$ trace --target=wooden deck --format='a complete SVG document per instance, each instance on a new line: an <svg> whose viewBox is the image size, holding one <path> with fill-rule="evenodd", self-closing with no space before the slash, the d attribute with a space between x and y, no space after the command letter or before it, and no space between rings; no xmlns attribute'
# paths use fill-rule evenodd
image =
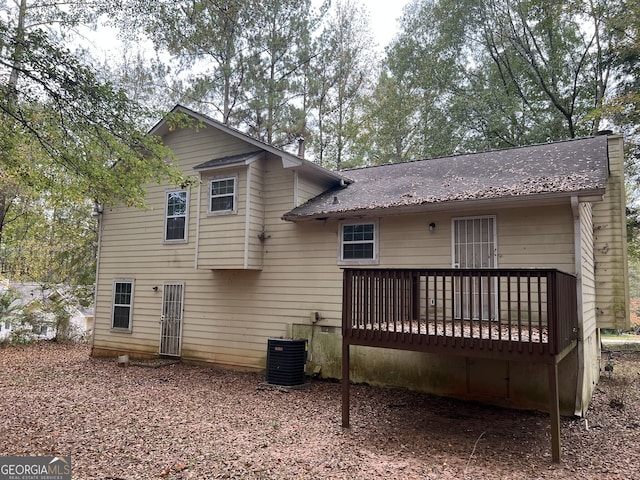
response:
<svg viewBox="0 0 640 480"><path fill-rule="evenodd" d="M343 342L342 371L342 425L349 426L349 379L350 345L356 345L475 357L495 358L516 361L542 363L548 366L549 388L549 406L552 430L552 456L554 461L560 461L560 421L558 392L557 365L577 344L578 324L576 278L572 275L552 269L344 269L342 334Z"/></svg>

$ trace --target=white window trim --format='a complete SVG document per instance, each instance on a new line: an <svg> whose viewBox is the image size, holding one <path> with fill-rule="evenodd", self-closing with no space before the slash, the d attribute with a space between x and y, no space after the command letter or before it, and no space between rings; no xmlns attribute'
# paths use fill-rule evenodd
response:
<svg viewBox="0 0 640 480"><path fill-rule="evenodd" d="M238 178L238 173L233 175L229 175L219 176L213 177L208 180L207 203L207 215L210 216L223 215L236 214L238 210L238 187L239 183ZM218 181L230 180L230 179L234 181L233 204L233 209L228 210L212 211L211 208L211 201L212 197L211 192L212 183Z"/></svg>
<svg viewBox="0 0 640 480"><path fill-rule="evenodd" d="M338 265L375 265L379 264L379 224L378 220L365 220L349 221L345 220L338 223L338 235L339 239L338 244ZM373 224L374 228L373 247L373 259L344 259L343 256L343 226L360 225L364 225L366 224Z"/></svg>
<svg viewBox="0 0 640 480"><path fill-rule="evenodd" d="M124 332L131 333L132 329L133 310L134 306L135 288L135 279L113 279L112 291L111 314L110 320L111 330L119 332ZM114 315L116 306L124 305L125 304L118 304L116 305L115 301L116 291L116 283L131 283L131 297L129 307L129 317L128 328L114 327Z"/></svg>
<svg viewBox="0 0 640 480"><path fill-rule="evenodd" d="M165 200L164 223L164 227L163 236L165 244L188 243L189 217L189 209L190 197L188 189L173 189L165 192ZM179 192L186 192L186 201L185 222L185 230L183 239L167 239L167 224L169 216L168 213L168 199L170 194Z"/></svg>

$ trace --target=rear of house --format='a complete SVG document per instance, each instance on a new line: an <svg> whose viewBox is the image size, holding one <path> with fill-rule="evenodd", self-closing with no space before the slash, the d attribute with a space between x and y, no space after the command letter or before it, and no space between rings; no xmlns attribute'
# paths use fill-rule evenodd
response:
<svg viewBox="0 0 640 480"><path fill-rule="evenodd" d="M243 369L264 369L269 337L300 337L309 339L308 370L326 378L341 378L343 268L479 268L556 269L576 276L579 325L576 346L559 365L561 411L582 414L599 375L599 328L623 328L629 324L626 278L624 199L621 137L609 136L532 147L336 173L251 138L183 107L175 108L202 122L197 128L170 129L162 122L152 130L174 151L180 167L190 180L180 187L153 185L148 188L147 210L105 205L102 212L93 355L166 355ZM428 392L527 408L547 409L546 370L537 363L356 346L351 353L351 379L374 384L400 386ZM565 171L552 171L559 158Z"/></svg>

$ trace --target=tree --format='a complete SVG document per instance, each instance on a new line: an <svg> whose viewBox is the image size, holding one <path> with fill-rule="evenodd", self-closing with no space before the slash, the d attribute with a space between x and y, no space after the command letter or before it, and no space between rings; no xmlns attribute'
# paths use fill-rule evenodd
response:
<svg viewBox="0 0 640 480"><path fill-rule="evenodd" d="M609 20L616 40L612 50L612 57L610 61L616 69L614 94L606 101L601 113L625 130L626 136L634 142L634 156L638 154L637 147L640 122L640 0L627 0L620 3L616 9L610 14Z"/></svg>
<svg viewBox="0 0 640 480"><path fill-rule="evenodd" d="M14 4L2 2L0 20L0 246L4 268L13 272L19 278L75 283L93 282L95 228L88 216L91 203L142 205L144 201L144 184L167 179L175 184L180 182L181 176L171 164L171 153L159 140L146 134L143 123L149 113L92 66L86 52L73 52L64 45L82 21L91 23L108 3L76 4L20 0Z"/></svg>
<svg viewBox="0 0 640 480"><path fill-rule="evenodd" d="M255 27L249 39L249 48L252 54L248 59L248 66L246 87L248 100L246 106L241 113L240 124L253 136L274 145L283 146L293 142L306 131L306 112L303 100L305 83L304 73L305 67L316 54L312 48L312 33L318 26L320 15L315 15L310 0L265 0L254 4Z"/></svg>
<svg viewBox="0 0 640 480"><path fill-rule="evenodd" d="M144 117L144 110L128 98L125 92L114 87L112 83L101 79L96 71L39 27L27 28L28 11L26 0L21 0L16 19L0 20L0 137L3 141L1 164L5 176L43 190L55 187L55 181L47 173L50 167L62 168L73 180L78 190L100 202L117 200L129 204L138 204L143 200L144 184L149 181L169 177L177 181L178 173L167 163L170 153L157 139L147 135L138 121Z"/></svg>
<svg viewBox="0 0 640 480"><path fill-rule="evenodd" d="M607 4L599 0L560 2L549 0L486 0L480 1L416 0L405 8L399 35L387 51L386 72L380 79L380 88L390 92L390 80L395 86L388 106L378 100L374 106L380 121L387 125L387 131L395 131L393 142L400 142L402 148L386 142L384 135L372 138L381 145L382 157L395 161L404 159L401 149L411 155L431 156L458 151L505 147L563 139L598 132L601 118L592 114L601 106L609 91L613 66L610 55L617 39L611 20L621 1ZM394 103L402 108L404 121L399 124L388 109Z"/></svg>
<svg viewBox="0 0 640 480"><path fill-rule="evenodd" d="M365 97L371 90L375 72L376 56L373 37L369 26L368 13L363 6L355 3L351 0L341 0L334 4L329 17L325 22L323 31L319 38L319 53L312 66L309 84L315 116L314 143L316 160L319 164L340 169L344 163L353 160L355 156L354 147L363 113L362 109Z"/></svg>
<svg viewBox="0 0 640 480"><path fill-rule="evenodd" d="M173 80L178 88L177 96L188 103L196 103L206 110L217 113L223 123L230 124L237 107L246 102L246 93L243 87L246 76L248 48L248 34L253 31L252 1L246 0L233 0L155 1L126 3L125 15L137 17L139 22L130 25L128 32L137 35L140 29L151 39L158 51L166 51L172 56L170 62L177 67L173 72L166 72Z"/></svg>
<svg viewBox="0 0 640 480"><path fill-rule="evenodd" d="M482 59L488 60L491 68L496 68L505 91L521 101L532 122L528 129L537 129L547 134L547 139L573 138L579 135L595 133L599 128L599 120L587 118L590 112L601 105L608 86L609 68L603 59L610 44L611 34L602 18L605 8L594 1L558 2L547 0L518 1L504 0L486 0L479 3L474 13L479 22L474 39L484 52ZM480 63L487 69L487 61Z"/></svg>
<svg viewBox="0 0 640 480"><path fill-rule="evenodd" d="M398 162L420 158L437 156L455 151L464 133L451 108L454 89L461 81L464 62L464 43L466 23L465 9L447 9L435 2L427 1L416 1L406 7L401 22L401 32L388 48L375 91L368 108L368 130L361 141L369 147L368 157L375 163Z"/></svg>

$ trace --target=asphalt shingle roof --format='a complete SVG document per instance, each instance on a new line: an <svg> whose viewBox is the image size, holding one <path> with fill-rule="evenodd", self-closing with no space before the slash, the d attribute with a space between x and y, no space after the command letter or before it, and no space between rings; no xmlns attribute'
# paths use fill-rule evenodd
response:
<svg viewBox="0 0 640 480"><path fill-rule="evenodd" d="M500 199L548 194L562 194L571 195L604 192L608 173L607 136L594 137L479 153L467 154L350 170L340 172L353 180L352 184L326 192L283 215L283 219L292 221L336 215L349 212L365 214L374 210L485 199Z"/></svg>

